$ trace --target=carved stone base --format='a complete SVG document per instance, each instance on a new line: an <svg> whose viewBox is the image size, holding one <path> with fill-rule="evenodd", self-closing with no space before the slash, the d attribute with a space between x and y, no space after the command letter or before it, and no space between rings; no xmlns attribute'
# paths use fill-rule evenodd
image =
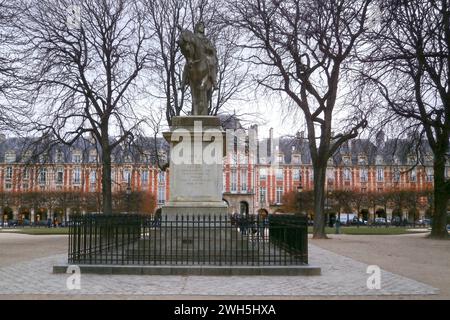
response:
<svg viewBox="0 0 450 320"><path fill-rule="evenodd" d="M187 117L173 117L171 131L163 134L171 148L170 167L170 191L169 200L162 209L162 215L223 215L227 213L227 207L222 199L223 181L223 172L224 132L220 125L220 118L211 116L191 116Z"/></svg>

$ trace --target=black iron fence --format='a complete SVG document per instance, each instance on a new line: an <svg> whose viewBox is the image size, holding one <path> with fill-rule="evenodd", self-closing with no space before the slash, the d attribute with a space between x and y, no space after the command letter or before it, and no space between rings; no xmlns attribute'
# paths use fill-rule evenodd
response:
<svg viewBox="0 0 450 320"><path fill-rule="evenodd" d="M307 240L307 222L305 217L285 216L272 216L268 218L250 217L235 218L214 216L202 216L188 217L184 216L164 217L130 214L108 215L98 214L94 215L72 215L69 229L69 245L68 262L74 264L167 265L299 265L308 263Z"/></svg>

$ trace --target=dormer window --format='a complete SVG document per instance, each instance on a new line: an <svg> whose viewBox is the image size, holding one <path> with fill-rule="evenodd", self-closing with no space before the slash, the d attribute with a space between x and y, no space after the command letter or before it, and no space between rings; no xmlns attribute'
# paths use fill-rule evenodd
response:
<svg viewBox="0 0 450 320"><path fill-rule="evenodd" d="M42 163L47 163L48 157L46 154L43 154L39 155L39 163L44 164Z"/></svg>
<svg viewBox="0 0 450 320"><path fill-rule="evenodd" d="M376 165L383 165L383 157L381 155L377 155L376 158Z"/></svg>
<svg viewBox="0 0 450 320"><path fill-rule="evenodd" d="M394 156L393 158L393 162L395 165L399 165L400 164L399 157L398 156Z"/></svg>
<svg viewBox="0 0 450 320"><path fill-rule="evenodd" d="M350 165L351 160L350 156L344 156L343 159L344 166L345 165L347 166Z"/></svg>
<svg viewBox="0 0 450 320"><path fill-rule="evenodd" d="M150 161L150 153L149 151L145 151L141 156L141 161L144 163L149 163Z"/></svg>
<svg viewBox="0 0 450 320"><path fill-rule="evenodd" d="M277 162L281 164L285 163L284 162L284 155L282 154L278 154L277 157Z"/></svg>
<svg viewBox="0 0 450 320"><path fill-rule="evenodd" d="M165 151L164 150L160 150L159 149L158 154L160 161L164 162L167 161L167 155Z"/></svg>
<svg viewBox="0 0 450 320"><path fill-rule="evenodd" d="M328 167L329 166L333 166L334 162L333 163L333 158L329 158L327 162Z"/></svg>
<svg viewBox="0 0 450 320"><path fill-rule="evenodd" d="M367 163L367 157L363 154L362 154L358 156L358 164L361 165L366 165Z"/></svg>
<svg viewBox="0 0 450 320"><path fill-rule="evenodd" d="M72 155L72 162L75 163L81 163L82 161L82 155L80 151L74 151Z"/></svg>
<svg viewBox="0 0 450 320"><path fill-rule="evenodd" d="M32 152L31 151L27 151L23 154L22 158L22 162L28 162L30 161L32 156Z"/></svg>
<svg viewBox="0 0 450 320"><path fill-rule="evenodd" d="M132 158L131 155L126 155L124 161L126 163L131 163L132 162Z"/></svg>
<svg viewBox="0 0 450 320"><path fill-rule="evenodd" d="M415 164L416 162L416 157L414 155L410 155L409 157L408 155L408 164L411 165Z"/></svg>
<svg viewBox="0 0 450 320"><path fill-rule="evenodd" d="M89 153L89 162L92 163L96 163L98 161L97 152L96 150L91 150Z"/></svg>
<svg viewBox="0 0 450 320"><path fill-rule="evenodd" d="M5 162L8 163L15 163L16 161L16 153L13 151L9 151L5 153Z"/></svg>
<svg viewBox="0 0 450 320"><path fill-rule="evenodd" d="M295 164L300 164L300 159L301 159L299 154L294 154L292 157L292 163Z"/></svg>
<svg viewBox="0 0 450 320"><path fill-rule="evenodd" d="M62 163L63 161L63 154L61 150L57 150L55 156L55 162L58 163Z"/></svg>

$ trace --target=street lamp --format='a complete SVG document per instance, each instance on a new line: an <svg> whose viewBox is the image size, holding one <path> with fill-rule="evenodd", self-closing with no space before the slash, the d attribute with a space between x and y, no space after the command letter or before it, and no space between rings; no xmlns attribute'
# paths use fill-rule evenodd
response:
<svg viewBox="0 0 450 320"><path fill-rule="evenodd" d="M302 214L301 209L301 202L300 193L302 193L303 189L302 185L300 183L297 187L297 200L298 204L297 202L298 209L300 214Z"/></svg>
<svg viewBox="0 0 450 320"><path fill-rule="evenodd" d="M127 200L127 213L131 212L130 211L130 201L131 191L131 187L129 183L126 190Z"/></svg>

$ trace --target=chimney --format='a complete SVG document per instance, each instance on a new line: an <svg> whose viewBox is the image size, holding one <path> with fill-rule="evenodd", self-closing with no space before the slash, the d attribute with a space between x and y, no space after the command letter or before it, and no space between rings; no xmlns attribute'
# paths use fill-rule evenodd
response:
<svg viewBox="0 0 450 320"><path fill-rule="evenodd" d="M269 138L268 149L269 147L268 154L269 156L273 156L272 151L273 153L273 128L270 128L269 133Z"/></svg>

